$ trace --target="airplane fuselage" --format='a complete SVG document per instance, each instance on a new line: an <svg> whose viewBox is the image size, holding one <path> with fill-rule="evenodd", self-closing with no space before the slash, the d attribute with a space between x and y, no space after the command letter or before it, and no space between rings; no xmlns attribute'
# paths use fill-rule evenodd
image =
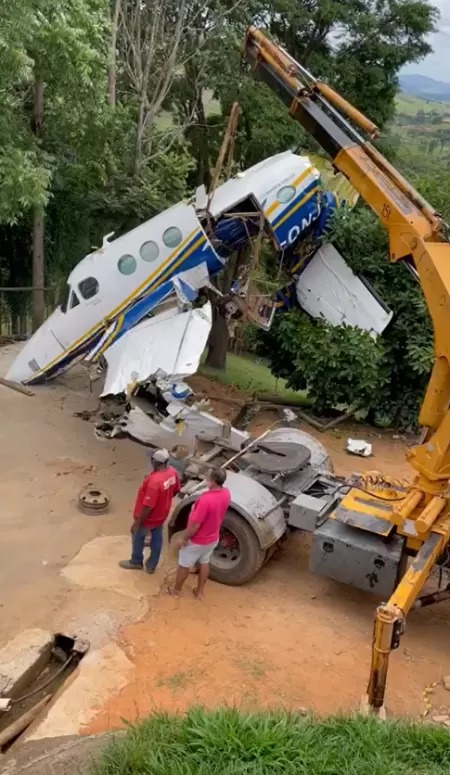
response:
<svg viewBox="0 0 450 775"><path fill-rule="evenodd" d="M265 228L280 253L296 242L321 212L321 197L320 176L307 157L285 152L266 160L218 187L208 203L207 213L188 203L178 203L120 237L111 241L104 240L103 246L81 260L68 277L64 303L56 309L26 344L8 372L7 378L13 381L31 384L51 379L82 358L98 359L110 345L175 292L174 281L178 278L196 290L221 270L231 254L246 241L256 236L263 214Z"/></svg>

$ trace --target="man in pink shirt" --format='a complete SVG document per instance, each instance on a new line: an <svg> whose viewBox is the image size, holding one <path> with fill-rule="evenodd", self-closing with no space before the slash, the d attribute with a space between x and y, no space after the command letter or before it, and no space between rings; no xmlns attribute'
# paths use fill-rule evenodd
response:
<svg viewBox="0 0 450 775"><path fill-rule="evenodd" d="M183 544L179 553L177 574L174 586L168 589L169 593L175 597L179 597L184 583L189 574L190 568L198 564L199 568L197 586L194 593L198 600L202 600L204 588L209 574L209 563L214 550L219 542L220 528L230 503L230 491L223 487L227 475L223 468L214 468L209 473L207 479L207 491L200 496L191 510Z"/></svg>

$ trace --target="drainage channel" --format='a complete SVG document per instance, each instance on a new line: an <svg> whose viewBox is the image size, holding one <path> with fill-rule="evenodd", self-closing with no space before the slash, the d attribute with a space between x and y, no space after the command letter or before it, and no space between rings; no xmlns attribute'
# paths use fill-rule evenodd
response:
<svg viewBox="0 0 450 775"><path fill-rule="evenodd" d="M8 660L2 664L0 659L0 753L5 753L42 714L56 693L77 667L89 648L89 642L59 633L52 635L43 633L38 642L26 645L18 638L2 651L7 652Z"/></svg>

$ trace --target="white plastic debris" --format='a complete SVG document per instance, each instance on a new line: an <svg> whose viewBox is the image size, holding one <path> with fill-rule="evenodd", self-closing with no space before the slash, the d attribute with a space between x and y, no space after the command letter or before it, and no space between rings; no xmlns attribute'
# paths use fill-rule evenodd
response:
<svg viewBox="0 0 450 775"><path fill-rule="evenodd" d="M360 440L348 438L347 441L346 448L347 452L358 456L367 457L372 455L372 445L364 440Z"/></svg>
<svg viewBox="0 0 450 775"><path fill-rule="evenodd" d="M283 411L284 418L287 423L292 423L298 420L297 416L294 411L286 407Z"/></svg>

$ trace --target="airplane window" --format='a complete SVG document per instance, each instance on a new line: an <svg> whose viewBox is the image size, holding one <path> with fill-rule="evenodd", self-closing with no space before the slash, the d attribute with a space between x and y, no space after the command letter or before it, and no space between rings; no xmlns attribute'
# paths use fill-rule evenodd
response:
<svg viewBox="0 0 450 775"><path fill-rule="evenodd" d="M279 202L285 204L289 202L294 198L296 191L295 187L291 186L285 186L280 189L277 194L277 198Z"/></svg>
<svg viewBox="0 0 450 775"><path fill-rule="evenodd" d="M175 227L170 227L164 231L163 237L163 241L166 246L170 248L174 248L178 246L182 240L182 234L179 228Z"/></svg>
<svg viewBox="0 0 450 775"><path fill-rule="evenodd" d="M140 250L140 256L144 261L151 262L157 259L159 254L159 247L156 242L152 241L147 241L142 244Z"/></svg>
<svg viewBox="0 0 450 775"><path fill-rule="evenodd" d="M98 293L99 289L99 284L95 277L88 277L81 281L78 285L79 290L83 299L87 300L92 298Z"/></svg>
<svg viewBox="0 0 450 775"><path fill-rule="evenodd" d="M70 309L72 309L79 305L79 300L75 292L73 290L70 302Z"/></svg>
<svg viewBox="0 0 450 775"><path fill-rule="evenodd" d="M137 263L135 258L129 254L125 254L119 259L118 264L118 268L121 274L126 275L130 275L134 273L137 267Z"/></svg>

